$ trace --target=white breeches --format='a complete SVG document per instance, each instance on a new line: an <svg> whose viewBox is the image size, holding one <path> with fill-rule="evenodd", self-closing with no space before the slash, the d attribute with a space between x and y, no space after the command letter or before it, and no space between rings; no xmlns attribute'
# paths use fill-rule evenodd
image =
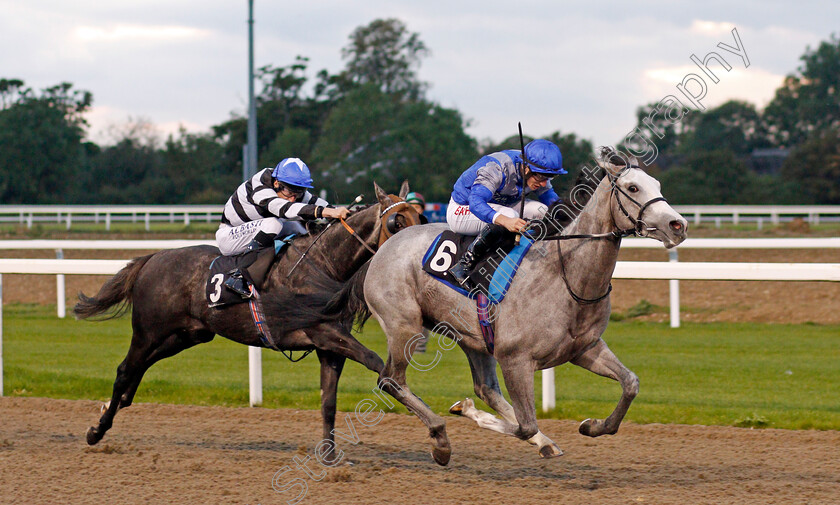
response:
<svg viewBox="0 0 840 505"><path fill-rule="evenodd" d="M478 235L481 231L488 223L482 221L470 212L469 205L460 205L451 199L447 208L447 222L450 228L457 233L465 235ZM540 202L535 200L526 200L524 208L524 219L538 219L544 217L547 210L547 206ZM490 203L489 206L499 213L511 218L519 218L518 208L520 203L515 204L516 208Z"/></svg>
<svg viewBox="0 0 840 505"><path fill-rule="evenodd" d="M233 227L222 223L216 233L216 239L221 253L227 256L241 253L245 251L248 245L260 231L273 235L279 235L283 237L291 234L304 235L308 232L299 221L285 220L277 218L265 218L258 220L252 221Z"/></svg>

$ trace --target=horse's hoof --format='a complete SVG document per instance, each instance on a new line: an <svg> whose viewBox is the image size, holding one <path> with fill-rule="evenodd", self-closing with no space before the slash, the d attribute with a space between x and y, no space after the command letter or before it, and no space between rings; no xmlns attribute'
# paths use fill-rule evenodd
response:
<svg viewBox="0 0 840 505"><path fill-rule="evenodd" d="M456 415L462 415L463 411L463 408L462 401L459 401L455 403L449 408L449 413Z"/></svg>
<svg viewBox="0 0 840 505"><path fill-rule="evenodd" d="M603 421L589 418L581 422L579 429L580 434L591 437L597 437L603 434Z"/></svg>
<svg viewBox="0 0 840 505"><path fill-rule="evenodd" d="M94 445L98 443L102 438L95 427L89 427L86 433L86 440L89 445Z"/></svg>
<svg viewBox="0 0 840 505"><path fill-rule="evenodd" d="M446 466L449 462L451 457L451 447L441 447L435 446L432 450L431 454L436 463L442 466Z"/></svg>
<svg viewBox="0 0 840 505"><path fill-rule="evenodd" d="M555 444L550 444L540 448L539 451L540 457L548 459L549 458L559 457L564 455L564 452Z"/></svg>

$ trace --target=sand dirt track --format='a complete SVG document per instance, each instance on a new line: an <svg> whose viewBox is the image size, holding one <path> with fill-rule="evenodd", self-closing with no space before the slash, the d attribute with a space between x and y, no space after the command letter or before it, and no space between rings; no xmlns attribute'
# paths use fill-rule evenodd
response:
<svg viewBox="0 0 840 505"><path fill-rule="evenodd" d="M444 469L431 462L424 430L413 416L389 414L375 427L355 425L361 443L340 445L354 465L328 469L320 482L311 481L298 469L283 475L277 484L283 485L295 477L307 478L309 490L301 504L374 503L468 504L473 503L531 504L544 502L578 504L840 504L840 432L768 430L674 425L624 425L616 436L590 439L577 434L577 422L541 420L541 429L567 452L561 459L541 460L534 449L518 440L480 429L465 418L446 418L454 452L450 465ZM85 444L84 432L98 417L99 402L33 398L0 398L0 504L118 504L157 503L282 504L296 495L292 491L282 495L271 489L272 476L284 466L296 467L292 458L310 455L320 438L320 413L308 411L137 404L121 412L104 440L92 448ZM315 471L323 470L313 459L309 466Z"/></svg>

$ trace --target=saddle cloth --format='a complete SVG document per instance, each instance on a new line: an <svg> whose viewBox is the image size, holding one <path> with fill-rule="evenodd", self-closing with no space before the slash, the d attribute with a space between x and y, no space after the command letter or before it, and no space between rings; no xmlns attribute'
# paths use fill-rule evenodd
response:
<svg viewBox="0 0 840 505"><path fill-rule="evenodd" d="M241 303L248 301L238 294L225 287L225 282L236 269L237 256L224 256L220 255L211 262L205 290L206 298L209 308ZM252 291L257 291L253 281L250 277L248 270L253 271L255 266L268 273L271 265L294 237L290 236L280 240L275 240L273 255L270 249L261 250L257 259L251 267L243 272L245 280Z"/></svg>
<svg viewBox="0 0 840 505"><path fill-rule="evenodd" d="M456 264L475 237L460 235L448 229L436 237L422 259L422 269L439 281L471 299L475 299L479 293L485 294L490 303L497 304L503 300L508 290L522 260L532 245L532 241L523 236L519 244L515 244L515 236L504 239L489 255L479 260L469 279L469 288L462 287L447 271Z"/></svg>

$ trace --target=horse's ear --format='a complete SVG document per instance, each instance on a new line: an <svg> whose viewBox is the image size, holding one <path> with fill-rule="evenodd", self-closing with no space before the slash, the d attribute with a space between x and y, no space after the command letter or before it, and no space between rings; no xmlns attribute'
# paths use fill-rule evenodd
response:
<svg viewBox="0 0 840 505"><path fill-rule="evenodd" d="M374 187L378 202L384 207L390 205L392 202L385 191L380 188L376 182L374 182Z"/></svg>
<svg viewBox="0 0 840 505"><path fill-rule="evenodd" d="M611 146L603 146L599 148L600 154L598 162L597 160L598 165L606 171L609 175L615 176L619 174L625 167L638 165L636 160L631 156L618 150Z"/></svg>
<svg viewBox="0 0 840 505"><path fill-rule="evenodd" d="M401 188L399 194L399 198L403 200L404 200L410 190L409 189L409 184L407 180L404 180L401 186Z"/></svg>

